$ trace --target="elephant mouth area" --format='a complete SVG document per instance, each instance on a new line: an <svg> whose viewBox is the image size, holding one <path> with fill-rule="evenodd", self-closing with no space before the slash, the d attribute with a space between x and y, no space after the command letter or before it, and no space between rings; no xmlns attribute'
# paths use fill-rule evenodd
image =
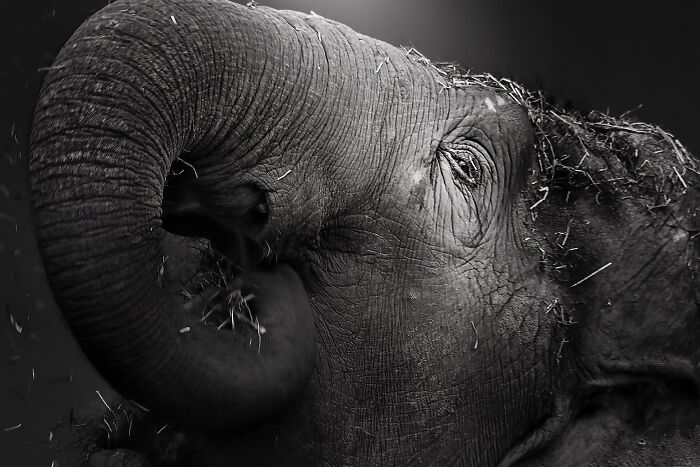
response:
<svg viewBox="0 0 700 467"><path fill-rule="evenodd" d="M206 429L241 429L268 419L287 406L303 389L314 365L316 345L312 303L300 275L287 263L280 261L262 233L267 222L268 210L263 192L246 185L232 196L232 206L217 215L207 210L185 189L179 193L184 199L166 193L164 197L160 245L163 258L159 272L167 310L174 311L173 332L179 332L177 339L182 345L183 361L192 362L203 379L211 378L211 391L202 401L203 410L212 415L195 422ZM227 415L209 405L219 394L227 394L221 401L227 405ZM171 184L171 189L177 189L177 184Z"/></svg>
<svg viewBox="0 0 700 467"><path fill-rule="evenodd" d="M261 192L253 187L245 186L239 198L245 200L235 229L225 225L202 206L190 182L171 177L164 193L162 208L162 224L164 236L162 243L163 259L159 272L163 283L167 283L171 293L181 298L177 303L182 305L189 322L196 321L215 330L252 330L259 336L266 333L266 328L261 324L255 312L256 291L252 290L250 280L244 280L247 271L273 271L277 269L275 254L266 242L263 246L252 238L251 233L259 232L266 222L267 212L264 197Z"/></svg>
<svg viewBox="0 0 700 467"><path fill-rule="evenodd" d="M195 316L203 325L212 327L219 331L226 330L236 331L236 329L253 331L260 336L267 332L265 327L260 322L253 304L257 291L251 289L250 284L244 283L241 273L245 270L233 260L209 245L208 249L202 250L196 264L197 270L182 286L182 293L184 300L184 308L191 316Z"/></svg>
<svg viewBox="0 0 700 467"><path fill-rule="evenodd" d="M176 293L176 315L185 318L185 322L178 320L172 331L179 330L178 340L186 351L182 361L195 361L198 374L214 388L202 401L202 410L212 415L196 423L198 428L235 432L268 421L293 402L305 387L314 365L316 348L313 308L301 278L294 269L284 262L277 262L274 254L258 245L241 243L244 253L236 249L225 254L210 240L171 237L170 252L175 255L172 266L163 269L164 281L170 289L165 293L171 297ZM219 404L225 404L230 410L214 425L210 421L221 412ZM240 259L247 255L258 260L247 265ZM211 402L222 393L228 394L217 403Z"/></svg>
<svg viewBox="0 0 700 467"><path fill-rule="evenodd" d="M205 238L184 237L165 231L163 262L160 271L164 286L178 297L177 303L181 303L187 317L217 331L231 331L260 336L266 334L267 329L261 321L260 313L255 303L261 292L249 281L245 280L247 271L267 271L273 273L278 267L272 263L272 255L271 251L254 262L250 259L260 254L260 248L240 242L238 248L228 249L227 254L222 253L215 243Z"/></svg>

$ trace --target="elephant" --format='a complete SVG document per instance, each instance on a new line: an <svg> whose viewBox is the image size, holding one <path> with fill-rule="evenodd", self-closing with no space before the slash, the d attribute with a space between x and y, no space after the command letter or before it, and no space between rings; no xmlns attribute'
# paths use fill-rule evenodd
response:
<svg viewBox="0 0 700 467"><path fill-rule="evenodd" d="M697 464L700 460L700 327L699 246L700 164L673 135L652 124L558 108L552 101L509 80L465 72L452 64L435 64L413 49L395 47L320 16L216 0L116 0L92 16L68 40L47 74L34 112L28 168L32 215L41 256L56 301L87 358L125 400L110 406L95 442L104 448L133 450L139 462L168 465L594 465Z"/></svg>

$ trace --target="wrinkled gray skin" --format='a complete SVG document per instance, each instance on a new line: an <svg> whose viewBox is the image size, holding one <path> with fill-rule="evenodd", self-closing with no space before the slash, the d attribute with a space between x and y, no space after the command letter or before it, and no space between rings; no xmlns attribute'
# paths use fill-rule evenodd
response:
<svg viewBox="0 0 700 467"><path fill-rule="evenodd" d="M56 299L87 356L121 394L152 410L134 422L148 428L150 416L180 427L167 444L170 461L193 465L266 464L449 465L538 464L698 462L698 302L697 177L688 170L686 193L666 208L653 209L633 185L610 191L602 202L585 189L554 190L533 216L530 207L539 197L532 125L525 111L506 97L477 87L443 89L438 73L400 50L321 17L218 1L130 0L112 3L81 26L61 52L46 80L36 109L30 166L32 202L39 245ZM268 331L251 347L249 330L222 331L200 324L196 301L183 304L180 273L195 257L176 234L204 237L244 267L244 286L254 290L253 310ZM132 435L106 443L143 451L155 459L152 430L135 427ZM571 256L564 277L547 262L560 251L564 231ZM610 261L612 266L576 287L570 285ZM661 165L673 159L669 148L654 156ZM602 155L591 154L585 164L609 161ZM179 175L169 174L176 159L180 165ZM607 163L612 173L625 168Z"/></svg>

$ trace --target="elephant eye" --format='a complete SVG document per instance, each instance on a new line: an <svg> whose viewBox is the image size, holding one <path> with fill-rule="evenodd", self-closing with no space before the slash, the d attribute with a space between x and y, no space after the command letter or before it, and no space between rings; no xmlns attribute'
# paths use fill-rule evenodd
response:
<svg viewBox="0 0 700 467"><path fill-rule="evenodd" d="M480 158L479 159L481 145L472 141L462 141L464 142L445 143L443 142L438 145L438 157L444 157L449 164L456 179L468 188L474 188L478 186L481 180L482 174Z"/></svg>

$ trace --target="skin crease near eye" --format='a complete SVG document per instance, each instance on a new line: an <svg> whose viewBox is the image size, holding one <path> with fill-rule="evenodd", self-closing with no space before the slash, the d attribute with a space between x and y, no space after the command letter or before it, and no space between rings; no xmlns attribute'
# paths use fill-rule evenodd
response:
<svg viewBox="0 0 700 467"><path fill-rule="evenodd" d="M2 466L47 465L219 466L238 465L434 465L459 466L700 465L700 168L696 110L700 101L695 46L700 40L691 10L655 5L442 2L279 0L259 3L223 0L71 0L54 4L15 3L6 7L0 71L3 93L0 120L0 306L5 310L0 345L5 360L0 395Z"/></svg>

